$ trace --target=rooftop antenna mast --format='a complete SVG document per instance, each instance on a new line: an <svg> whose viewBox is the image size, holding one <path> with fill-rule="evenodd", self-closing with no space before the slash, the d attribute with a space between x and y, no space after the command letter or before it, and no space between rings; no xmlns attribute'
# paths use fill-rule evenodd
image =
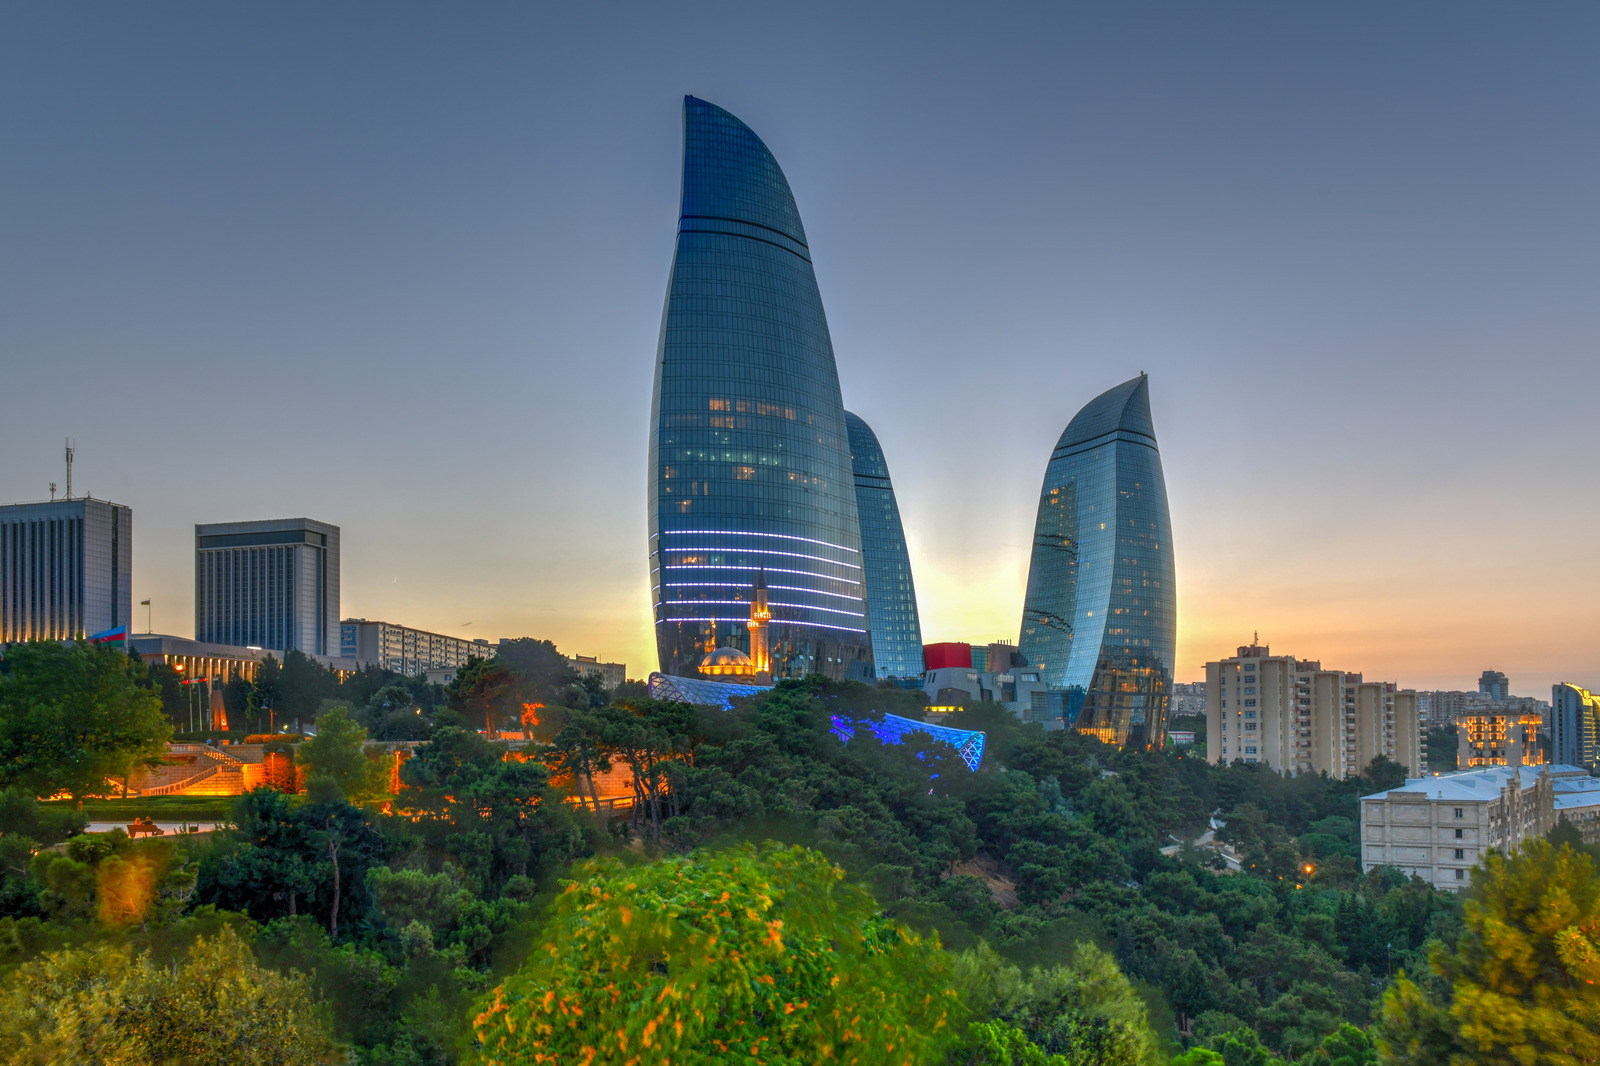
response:
<svg viewBox="0 0 1600 1066"><path fill-rule="evenodd" d="M66 467L65 490L64 498L70 500L72 496L72 468L74 457L74 449L69 437L65 442L65 459Z"/></svg>

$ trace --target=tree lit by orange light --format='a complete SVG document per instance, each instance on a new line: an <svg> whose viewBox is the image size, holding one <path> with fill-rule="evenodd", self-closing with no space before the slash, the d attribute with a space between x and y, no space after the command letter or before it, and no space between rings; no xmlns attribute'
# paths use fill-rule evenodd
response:
<svg viewBox="0 0 1600 1066"><path fill-rule="evenodd" d="M103 924L122 925L144 922L156 898L158 883L166 865L166 856L145 851L123 856L111 855L98 865L96 891L98 917Z"/></svg>
<svg viewBox="0 0 1600 1066"><path fill-rule="evenodd" d="M534 727L538 726L540 721L537 712L544 709L546 705L540 702L522 703L523 711L521 717L521 721L525 731L531 731Z"/></svg>

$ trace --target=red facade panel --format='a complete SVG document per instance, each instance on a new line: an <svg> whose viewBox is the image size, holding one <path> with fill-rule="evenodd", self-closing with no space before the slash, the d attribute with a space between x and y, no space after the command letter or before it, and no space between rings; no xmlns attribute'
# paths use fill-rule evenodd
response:
<svg viewBox="0 0 1600 1066"><path fill-rule="evenodd" d="M926 670L949 668L972 669L972 647L969 643L959 642L942 642L924 645L923 650Z"/></svg>

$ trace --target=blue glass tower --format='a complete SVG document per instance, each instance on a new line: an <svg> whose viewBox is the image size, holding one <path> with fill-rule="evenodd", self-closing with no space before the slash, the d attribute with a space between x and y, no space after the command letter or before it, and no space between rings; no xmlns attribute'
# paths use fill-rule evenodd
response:
<svg viewBox="0 0 1600 1066"><path fill-rule="evenodd" d="M650 450L649 547L660 672L693 678L709 653L727 647L749 655L753 588L764 572L768 596L767 663L751 662L752 674L784 678L816 672L835 678L866 676L872 660L860 535L848 440L834 355L803 226L785 176L764 144L738 118L690 96L684 104L685 147L680 218L656 361Z"/></svg>
<svg viewBox="0 0 1600 1066"><path fill-rule="evenodd" d="M1175 578L1170 519L1161 464L1150 413L1147 378L1143 374L1098 396L1071 420L1050 458L1041 493L1018 650L1049 685L1066 692L1067 724L1111 743L1158 747L1164 742L1176 647Z"/></svg>
<svg viewBox="0 0 1600 1066"><path fill-rule="evenodd" d="M924 672L922 641L913 580L901 519L882 448L872 429L857 416L845 411L853 468L856 499L862 538L869 619L876 673L879 678L919 678Z"/></svg>

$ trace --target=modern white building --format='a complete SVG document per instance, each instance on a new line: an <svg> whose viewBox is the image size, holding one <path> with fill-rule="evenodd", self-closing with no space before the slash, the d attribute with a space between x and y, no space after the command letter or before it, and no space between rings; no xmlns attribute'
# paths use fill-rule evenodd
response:
<svg viewBox="0 0 1600 1066"><path fill-rule="evenodd" d="M1335 778L1357 777L1375 757L1384 756L1417 773L1423 768L1416 693L1389 682L1368 682L1358 673L1324 669L1319 661L1271 655L1270 647L1254 644L1239 648L1235 657L1207 664L1207 757L1213 762L1264 763L1284 773L1326 773Z"/></svg>
<svg viewBox="0 0 1600 1066"><path fill-rule="evenodd" d="M338 656L340 536L339 527L303 518L196 525L195 639L200 642L329 656Z"/></svg>
<svg viewBox="0 0 1600 1066"><path fill-rule="evenodd" d="M431 671L459 668L470 658L490 659L497 654L499 648L486 640L454 637L380 621L353 618L344 620L340 626L340 647L342 657L354 660L361 668L371 666L412 677L425 676Z"/></svg>
<svg viewBox="0 0 1600 1066"><path fill-rule="evenodd" d="M1557 822L1557 792L1564 797L1561 809L1575 824L1592 813L1600 819L1600 792L1587 787L1584 782L1600 783L1579 766L1551 765L1514 767L1499 766L1428 777L1408 778L1401 787L1360 798L1360 829L1363 872L1388 864L1420 877L1439 889L1458 890L1470 884L1472 869L1491 848L1507 853L1526 839L1546 833Z"/></svg>
<svg viewBox="0 0 1600 1066"><path fill-rule="evenodd" d="M1051 690L1038 671L1024 666L1012 666L1000 671L977 670L958 667L944 667L927 670L923 676L922 689L929 699L931 711L964 706L979 702L998 702L1024 722L1036 722L1051 731L1065 728L1067 694Z"/></svg>
<svg viewBox="0 0 1600 1066"><path fill-rule="evenodd" d="M132 623L132 521L129 507L85 497L45 502L0 506L0 642L79 639Z"/></svg>

